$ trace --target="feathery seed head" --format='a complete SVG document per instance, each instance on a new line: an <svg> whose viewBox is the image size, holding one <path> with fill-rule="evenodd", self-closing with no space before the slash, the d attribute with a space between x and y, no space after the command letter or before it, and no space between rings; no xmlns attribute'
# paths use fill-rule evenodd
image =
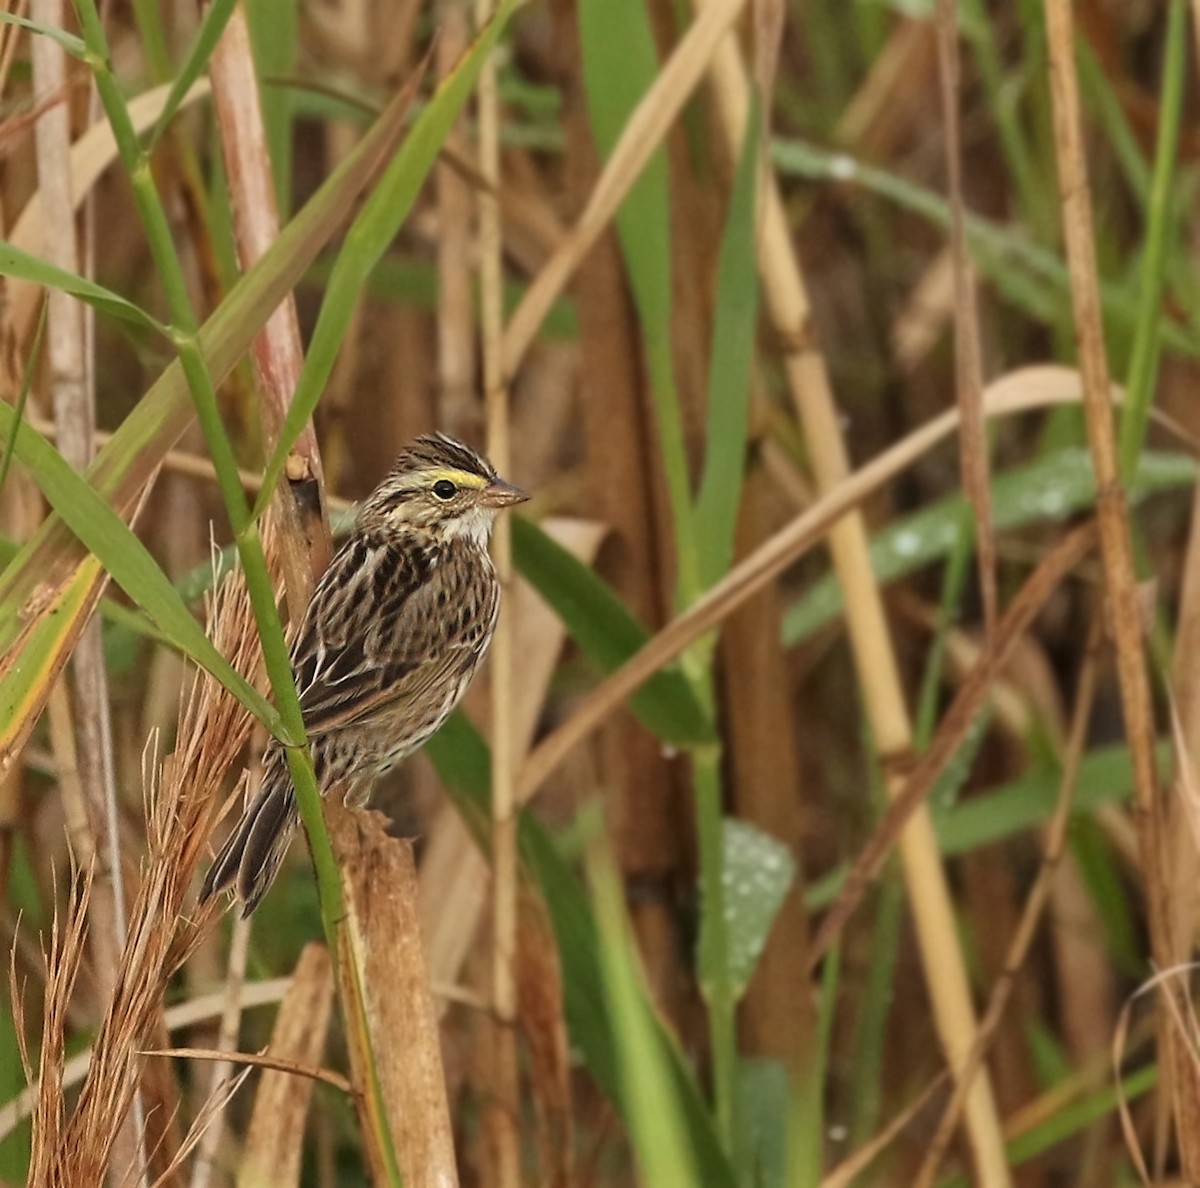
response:
<svg viewBox="0 0 1200 1188"><path fill-rule="evenodd" d="M482 546L486 542L496 511L529 498L522 490L500 479L490 462L463 444L441 434L421 436L403 451L389 474L365 502L358 519L358 528L380 528L396 532L415 531L445 541L462 537Z"/></svg>

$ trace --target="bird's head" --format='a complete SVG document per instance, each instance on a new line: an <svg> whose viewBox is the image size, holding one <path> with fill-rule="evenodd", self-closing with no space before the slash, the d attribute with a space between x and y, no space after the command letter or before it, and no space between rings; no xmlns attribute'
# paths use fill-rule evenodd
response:
<svg viewBox="0 0 1200 1188"><path fill-rule="evenodd" d="M480 545L485 544L497 511L528 499L526 492L500 478L489 461L458 441L441 434L421 436L401 453L390 473L365 502L358 518L359 527L377 527L390 531L418 531L445 543L460 538Z"/></svg>

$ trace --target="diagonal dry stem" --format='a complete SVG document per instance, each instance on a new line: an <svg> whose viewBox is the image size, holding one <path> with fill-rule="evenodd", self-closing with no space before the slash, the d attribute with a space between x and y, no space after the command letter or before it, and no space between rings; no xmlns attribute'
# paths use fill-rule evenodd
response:
<svg viewBox="0 0 1200 1188"><path fill-rule="evenodd" d="M1053 888L1054 879L1067 845L1072 808L1095 698L1100 635L1094 624L1077 687L1075 707L1065 751L1057 803L1047 831L1041 870L1026 902L1017 931L1011 940L1002 975L993 987L977 1038L949 1102L945 1107L912 1188L931 1188L950 1144L964 1103L966 1087L980 1067L1015 990L1017 976L1025 962Z"/></svg>
<svg viewBox="0 0 1200 1188"><path fill-rule="evenodd" d="M1134 764L1134 815L1143 870L1152 959L1160 970L1174 966L1176 956L1172 941L1172 917L1163 833L1164 820L1154 753L1155 727L1143 646L1139 594L1134 568L1127 502L1118 464L1095 248L1094 230L1076 70L1073 9L1070 0L1048 0L1046 7L1050 78L1062 214L1089 443L1096 475L1100 549L1110 610L1125 728ZM1200 1182L1200 1074L1181 1047L1164 1014L1159 1029L1166 1072L1166 1088L1172 1099L1185 1176L1190 1182ZM1165 994L1178 994L1178 983L1167 982Z"/></svg>
<svg viewBox="0 0 1200 1188"><path fill-rule="evenodd" d="M963 193L959 104L960 70L957 0L938 0L938 42L950 212L950 243L953 268L957 397L962 416L960 440L960 463L964 487L973 509L975 538L986 632L994 630L997 611L994 534L992 527L988 448L982 404L982 363L974 276L967 245L965 200Z"/></svg>

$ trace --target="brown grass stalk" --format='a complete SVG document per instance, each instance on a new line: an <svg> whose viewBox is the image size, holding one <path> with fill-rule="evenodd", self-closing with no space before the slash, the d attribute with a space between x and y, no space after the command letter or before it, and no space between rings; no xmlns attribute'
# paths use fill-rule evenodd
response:
<svg viewBox="0 0 1200 1188"><path fill-rule="evenodd" d="M899 838L906 823L924 799L959 748L969 728L985 704L994 683L1019 638L1056 589L1094 545L1095 529L1090 523L1077 528L1055 545L1027 580L1002 617L990 641L943 716L932 741L901 782L884 815L848 872L843 888L825 916L811 945L810 961L815 965L831 947Z"/></svg>
<svg viewBox="0 0 1200 1188"><path fill-rule="evenodd" d="M386 835L380 814L350 810L331 802L326 809L328 826L339 857L346 911L338 954L342 1009L361 1002L365 1014L344 1018L353 1083L361 1087L370 1065L364 1060L368 1035L379 1079L378 1097L391 1133L406 1188L451 1188L459 1182L442 1061L436 1011L426 970L417 909L417 883L410 845ZM368 1167L375 1182L387 1183L385 1158L379 1142L381 1120L371 1116L368 1095L356 1094Z"/></svg>
<svg viewBox="0 0 1200 1188"><path fill-rule="evenodd" d="M114 989L93 1046L92 1057L74 1111L50 1145L46 1143L30 1183L53 1185L98 1183L113 1162L115 1137L133 1102L137 1052L147 1046L159 1022L167 981L202 936L204 920L180 923L194 873L203 855L220 798L221 783L245 744L251 720L239 703L205 674L198 674L182 711L178 733L179 747L159 768L152 753L145 758L148 854L131 914L129 936L120 957ZM210 619L214 642L243 673L253 676L259 662L258 638L240 574L228 576L212 603ZM63 1092L54 1077L41 1078L38 1101L52 1100Z"/></svg>
<svg viewBox="0 0 1200 1188"><path fill-rule="evenodd" d="M1143 646L1139 592L1133 562L1127 501L1118 465L1096 257L1094 231L1076 68L1074 18L1070 0L1048 0L1046 7L1050 79L1062 214L1089 443L1097 480L1097 516L1125 726L1134 766L1134 816L1140 850L1153 961L1162 970L1175 964L1167 855L1163 842L1164 819L1154 754L1155 727ZM1200 1183L1200 1072L1188 1058L1164 1018L1160 1025L1167 1089L1171 1097L1185 1176ZM1166 994L1178 993L1178 986L1168 982Z"/></svg>
<svg viewBox="0 0 1200 1188"><path fill-rule="evenodd" d="M517 1053L518 978L517 974L518 864L514 777L517 761L513 716L514 658L512 605L498 622L490 650L492 865L492 1026L491 1081L484 1119L495 1183L501 1188L517 1188L521 1181L520 1140L520 1084ZM478 169L484 184L477 192L480 294L484 396L488 455L501 474L510 474L508 377L503 367L503 243L498 194L501 179L500 114L496 58L494 52L481 68L477 84L478 134ZM511 530L507 517L501 517L493 532L492 553L503 596L511 596L513 581ZM475 0L475 23L481 30L493 14L493 0Z"/></svg>
<svg viewBox="0 0 1200 1188"><path fill-rule="evenodd" d="M279 1188L299 1183L306 1121L311 1100L312 1080L293 1076L289 1071L268 1071L260 1082L241 1160L238 1182L239 1186L268 1180ZM332 964L326 947L314 942L305 947L295 969L293 979L275 1022L269 1049L270 1056L303 1065L318 1065L324 1048L332 1012L334 990Z"/></svg>
<svg viewBox="0 0 1200 1188"><path fill-rule="evenodd" d="M111 995L115 981L118 956L126 937L126 913L107 674L99 621L83 626L67 672L74 729L72 747L90 834L82 860L86 862L92 853L100 856L97 880L90 902L92 925L88 932L97 996L102 1004ZM59 451L78 471L87 467L94 452L94 392L89 380L89 354L83 304L61 290L51 289L48 293L46 355ZM48 106L34 126L39 190L48 222L56 231L44 244L47 260L72 274L80 271L80 254L71 194L69 106L65 103ZM50 95L64 93L66 84L66 56L63 48L48 37L34 37L31 46L35 94ZM119 1163L137 1168L137 1182L145 1184L145 1134L139 1098L131 1118L118 1137ZM65 18L62 0L32 0L31 18L48 26L61 27Z"/></svg>
<svg viewBox="0 0 1200 1188"><path fill-rule="evenodd" d="M1053 889L1053 883L1066 848L1074 798L1095 699L1100 633L1094 625L1079 679L1073 717L1065 748L1058 797L1046 834L1041 868L1025 903L1020 922L1010 942L1002 974L993 987L976 1040L939 1122L912 1188L931 1188L953 1137L965 1099L965 1090L983 1061L1016 988L1016 979L1026 960Z"/></svg>
<svg viewBox="0 0 1200 1188"><path fill-rule="evenodd" d="M443 158L435 168L437 211L437 362L440 392L440 406L444 425L452 435L468 440L476 439L481 420L477 388L477 341L473 302L474 208L473 188L479 171L470 160L470 149L461 121L443 143ZM435 50L437 73L441 78L454 68L470 42L470 17L467 0L437 0L438 37Z"/></svg>
<svg viewBox="0 0 1200 1188"><path fill-rule="evenodd" d="M939 66L950 211L950 243L953 269L957 398L962 415L960 438L960 466L965 490L974 511L975 542L986 631L990 634L995 626L997 611L995 539L992 524L989 456L985 418L982 407L982 366L975 279L966 240L966 209L962 181L962 157L959 100L961 80L957 0L937 0Z"/></svg>
<svg viewBox="0 0 1200 1188"><path fill-rule="evenodd" d="M210 72L241 269L252 268L279 236L279 216L254 63L244 9L237 5L214 52ZM275 535L288 600L289 618L298 622L306 606L315 580L324 570L330 557L330 540L324 505L323 471L314 429L310 420L291 448L285 468L285 478L274 504L280 530ZM275 441L286 416L304 362L294 296L289 294L255 338L252 350L266 440Z"/></svg>

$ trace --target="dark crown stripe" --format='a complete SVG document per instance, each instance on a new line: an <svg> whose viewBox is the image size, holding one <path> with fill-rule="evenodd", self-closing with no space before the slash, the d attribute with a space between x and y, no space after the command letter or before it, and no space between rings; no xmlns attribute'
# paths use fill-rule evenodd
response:
<svg viewBox="0 0 1200 1188"><path fill-rule="evenodd" d="M459 469L491 481L496 477L494 470L482 457L461 443L441 434L421 436L412 445L402 452L398 460L397 470L408 470L444 466Z"/></svg>

